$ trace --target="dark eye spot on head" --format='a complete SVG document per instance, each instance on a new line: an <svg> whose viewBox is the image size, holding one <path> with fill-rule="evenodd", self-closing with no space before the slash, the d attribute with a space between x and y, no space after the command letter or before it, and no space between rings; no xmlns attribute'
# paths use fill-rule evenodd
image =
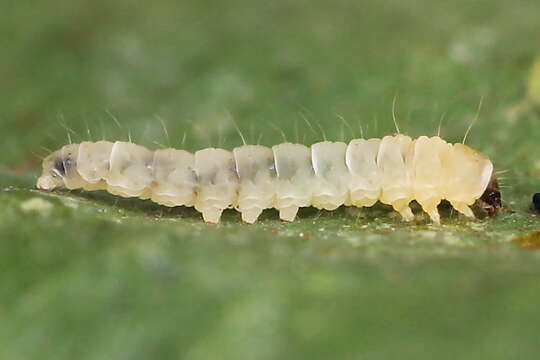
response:
<svg viewBox="0 0 540 360"><path fill-rule="evenodd" d="M63 159L59 158L56 158L54 162L53 169L53 171L57 174L61 176L65 176L66 172L66 171Z"/></svg>
<svg viewBox="0 0 540 360"><path fill-rule="evenodd" d="M533 200L532 198L533 204L533 208L538 212L540 212L540 193L537 193L533 195Z"/></svg>

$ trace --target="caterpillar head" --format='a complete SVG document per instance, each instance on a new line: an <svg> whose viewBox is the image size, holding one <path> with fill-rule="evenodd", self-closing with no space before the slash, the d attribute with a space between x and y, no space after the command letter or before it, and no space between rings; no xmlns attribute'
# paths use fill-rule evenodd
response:
<svg viewBox="0 0 540 360"><path fill-rule="evenodd" d="M69 144L45 158L42 165L43 169L42 175L37 182L37 188L44 190L52 190L59 187L66 187L70 189L81 187L82 181L76 170L76 161L78 154L79 144Z"/></svg>
<svg viewBox="0 0 540 360"><path fill-rule="evenodd" d="M64 181L63 179L66 174L66 170L65 161L62 157L62 151L58 150L47 157L43 160L42 167L42 175L38 179L37 184L37 188L43 190L52 190L56 188L60 187L64 185Z"/></svg>
<svg viewBox="0 0 540 360"><path fill-rule="evenodd" d="M490 181L484 192L478 201L480 205L487 213L490 216L496 215L502 206L501 195L497 179L493 176Z"/></svg>

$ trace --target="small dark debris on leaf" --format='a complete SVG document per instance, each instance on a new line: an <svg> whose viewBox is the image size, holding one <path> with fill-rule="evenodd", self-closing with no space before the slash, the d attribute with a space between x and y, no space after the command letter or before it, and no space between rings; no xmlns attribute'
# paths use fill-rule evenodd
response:
<svg viewBox="0 0 540 360"><path fill-rule="evenodd" d="M540 230L539 230L514 238L512 241L516 243L522 247L528 249L540 249Z"/></svg>
<svg viewBox="0 0 540 360"><path fill-rule="evenodd" d="M534 210L540 213L540 193L535 193L537 194L534 194L532 199L533 207Z"/></svg>

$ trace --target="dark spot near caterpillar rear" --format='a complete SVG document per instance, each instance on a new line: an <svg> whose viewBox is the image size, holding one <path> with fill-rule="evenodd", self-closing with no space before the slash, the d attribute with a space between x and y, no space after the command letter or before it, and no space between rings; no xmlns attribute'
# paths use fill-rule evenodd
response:
<svg viewBox="0 0 540 360"><path fill-rule="evenodd" d="M487 187L480 199L482 206L489 216L492 216L496 214L502 206L502 201L497 180L493 177Z"/></svg>

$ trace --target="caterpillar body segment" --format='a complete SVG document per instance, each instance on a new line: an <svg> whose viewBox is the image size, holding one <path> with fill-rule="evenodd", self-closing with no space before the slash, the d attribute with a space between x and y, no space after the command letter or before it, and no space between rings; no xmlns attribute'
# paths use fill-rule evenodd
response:
<svg viewBox="0 0 540 360"><path fill-rule="evenodd" d="M149 199L151 194L150 190L153 179L153 157L154 153L142 146L127 142L115 142L112 148L110 158L109 171L105 178L107 185L107 191L112 194L124 197L139 197L143 199Z"/></svg>
<svg viewBox="0 0 540 360"><path fill-rule="evenodd" d="M420 137L414 143L414 148L412 152L412 168L416 170L413 175L414 179L412 191L414 199L420 204L423 209L436 224L441 221L437 210L437 206L446 195L440 189L444 189L447 181L445 164L449 163L442 157L446 154L451 154L452 150L452 145L437 137L432 138Z"/></svg>
<svg viewBox="0 0 540 360"><path fill-rule="evenodd" d="M311 151L306 145L288 143L284 143L272 147L277 177L276 195L275 208L278 209L280 218L285 221L293 221L300 207L306 207L310 206L313 193L311 183L314 177L314 172L311 159Z"/></svg>
<svg viewBox="0 0 540 360"><path fill-rule="evenodd" d="M153 172L153 184L150 199L155 202L169 207L180 206L194 206L196 197L197 178L194 172L195 162L194 154L186 151L168 148L156 150L154 154L152 170Z"/></svg>
<svg viewBox="0 0 540 360"><path fill-rule="evenodd" d="M377 163L377 157L381 140L377 138L367 140L363 139L356 139L351 141L347 147L345 161L350 173L349 184L349 191L350 201L352 205L360 207L366 206L367 207L373 206L379 199L381 194L381 171Z"/></svg>
<svg viewBox="0 0 540 360"><path fill-rule="evenodd" d="M473 204L475 199L480 199L486 190L492 191L491 189L494 185L496 192L500 195L495 179L492 179L493 169L492 163L482 155L465 145L459 143L453 145L453 153L445 152L443 160L445 164L445 176L447 180L444 194L444 198L448 200L456 210L471 218L475 217L469 206ZM500 207L500 197L499 202L498 207Z"/></svg>
<svg viewBox="0 0 540 360"><path fill-rule="evenodd" d="M234 157L232 153L222 149L209 148L195 152L195 165L194 170L198 181L197 194L195 202L195 209L203 214L203 219L207 222L214 223L218 223L224 209L231 207L236 203L239 185L238 176L236 171Z"/></svg>
<svg viewBox="0 0 540 360"><path fill-rule="evenodd" d="M229 151L223 149L209 148L192 153L183 150L171 149L150 150L130 142L87 142L66 145L43 160L43 175L37 180L37 187L46 191L63 186L69 189L104 190L119 196L148 199L165 206L194 206L202 215L206 222L218 223L224 209L234 208L241 212L243 222L254 223L265 208L276 208L282 220L293 221L300 207L313 206L320 209L333 210L342 205L371 206L378 201L392 206L407 221L415 219L410 207L410 201L416 200L434 223L440 224L440 217L436 206L445 198L455 209L466 216L475 217L470 207L478 199L491 215L501 206L496 180L492 178L493 166L489 159L465 145L448 143L439 137L422 136L416 139L400 134L379 139L355 139L348 143L323 141L309 147L299 144L283 143L270 148L258 145L245 145Z"/></svg>
<svg viewBox="0 0 540 360"><path fill-rule="evenodd" d="M92 190L107 190L107 184L104 179L106 178L109 172L109 165L113 144L113 143L106 141L100 141L96 142L83 142L79 145L76 170L85 181L83 185L83 189L91 191Z"/></svg>
<svg viewBox="0 0 540 360"><path fill-rule="evenodd" d="M246 145L234 149L233 151L239 182L239 188L236 209L241 212L242 220L247 223L254 223L257 219L264 209L273 208L276 196L277 176L274 163L274 156L271 148L258 145Z"/></svg>
<svg viewBox="0 0 540 360"><path fill-rule="evenodd" d="M313 184L312 206L321 209L330 210L334 210L343 205L350 205L349 188L349 182L350 174L345 162L345 156L347 145L343 142L332 142L326 141L312 145L311 149L313 169L315 174Z"/></svg>
<svg viewBox="0 0 540 360"><path fill-rule="evenodd" d="M414 198L412 181L414 169L411 165L411 160L413 149L413 142L411 138L404 135L399 134L395 136L386 136L382 138L377 156L377 163L381 171L381 194L379 201L385 204L391 205L407 222L415 219L409 204Z"/></svg>

